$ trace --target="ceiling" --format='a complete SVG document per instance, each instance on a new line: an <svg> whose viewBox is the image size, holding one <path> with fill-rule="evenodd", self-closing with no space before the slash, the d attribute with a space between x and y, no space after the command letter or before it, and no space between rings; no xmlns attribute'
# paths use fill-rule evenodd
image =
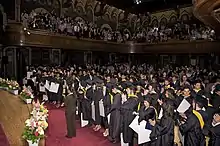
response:
<svg viewBox="0 0 220 146"><path fill-rule="evenodd" d="M143 2L140 4L136 4L133 2L137 0L97 0L109 5L114 6L121 9L134 13L142 13L158 11L160 10L172 8L176 8L178 4L179 6L183 5L188 5L192 4L192 0L140 0Z"/></svg>

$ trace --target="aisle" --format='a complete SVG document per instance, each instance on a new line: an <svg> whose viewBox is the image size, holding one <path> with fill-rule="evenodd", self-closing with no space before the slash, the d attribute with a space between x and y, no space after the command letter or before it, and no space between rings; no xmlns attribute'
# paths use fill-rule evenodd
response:
<svg viewBox="0 0 220 146"><path fill-rule="evenodd" d="M10 146L7 138L1 125L0 123L0 146Z"/></svg>
<svg viewBox="0 0 220 146"><path fill-rule="evenodd" d="M60 109L56 109L49 107L49 120L48 118L49 125L47 133L46 144L46 146L119 146L119 144L115 145L111 143L106 139L103 137L101 132L95 132L90 128L80 128L79 122L77 122L77 136L76 138L68 139L65 137L66 133L65 115L64 111Z"/></svg>

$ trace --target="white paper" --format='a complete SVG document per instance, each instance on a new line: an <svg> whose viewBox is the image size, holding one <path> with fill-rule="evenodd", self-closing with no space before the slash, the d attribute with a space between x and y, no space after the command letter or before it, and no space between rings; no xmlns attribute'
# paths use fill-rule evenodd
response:
<svg viewBox="0 0 220 146"><path fill-rule="evenodd" d="M39 85L39 91L41 92L45 92L45 86L43 86Z"/></svg>
<svg viewBox="0 0 220 146"><path fill-rule="evenodd" d="M163 108L161 108L160 111L158 118L159 119L161 119L163 115Z"/></svg>
<svg viewBox="0 0 220 146"><path fill-rule="evenodd" d="M151 130L145 129L146 125L147 122L144 120L140 122L140 125L138 122L139 115L138 117L137 115L129 126L131 128L138 134L138 144L142 144L150 141L150 138Z"/></svg>
<svg viewBox="0 0 220 146"><path fill-rule="evenodd" d="M139 116L136 116L129 126L129 127L135 131L137 134L139 130L138 125L139 125L138 122Z"/></svg>
<svg viewBox="0 0 220 146"><path fill-rule="evenodd" d="M45 87L48 91L50 88L49 82L50 81L46 80Z"/></svg>
<svg viewBox="0 0 220 146"><path fill-rule="evenodd" d="M129 143L124 143L123 134L123 133L120 134L121 142L121 146L129 146Z"/></svg>
<svg viewBox="0 0 220 146"><path fill-rule="evenodd" d="M83 120L83 113L81 113L81 127L86 127L84 126L88 125L89 121L85 120Z"/></svg>
<svg viewBox="0 0 220 146"><path fill-rule="evenodd" d="M26 85L27 83L27 78L24 78L23 81L23 85Z"/></svg>
<svg viewBox="0 0 220 146"><path fill-rule="evenodd" d="M33 72L27 72L27 79L30 79L30 76L33 75Z"/></svg>
<svg viewBox="0 0 220 146"><path fill-rule="evenodd" d="M150 139L150 135L152 131L148 129L145 129L147 122L144 120L143 120L138 127L139 131L138 132L138 143L139 145L147 142L152 141Z"/></svg>
<svg viewBox="0 0 220 146"><path fill-rule="evenodd" d="M108 114L107 118L108 122L109 125L110 123L110 115L112 114Z"/></svg>
<svg viewBox="0 0 220 146"><path fill-rule="evenodd" d="M100 100L99 103L99 107L100 115L101 117L105 117L104 106L103 100Z"/></svg>
<svg viewBox="0 0 220 146"><path fill-rule="evenodd" d="M95 107L94 102L91 103L92 114L92 118L95 122Z"/></svg>
<svg viewBox="0 0 220 146"><path fill-rule="evenodd" d="M48 101L48 96L47 95L43 95L43 100Z"/></svg>
<svg viewBox="0 0 220 146"><path fill-rule="evenodd" d="M31 79L33 82L35 87L36 85L36 77L34 77Z"/></svg>
<svg viewBox="0 0 220 146"><path fill-rule="evenodd" d="M187 111L191 105L190 104L186 99L183 99L178 108L177 109L178 112L181 113L185 113L186 109Z"/></svg>
<svg viewBox="0 0 220 146"><path fill-rule="evenodd" d="M58 93L59 85L59 84L52 82L51 81L50 90L49 91L53 93Z"/></svg>

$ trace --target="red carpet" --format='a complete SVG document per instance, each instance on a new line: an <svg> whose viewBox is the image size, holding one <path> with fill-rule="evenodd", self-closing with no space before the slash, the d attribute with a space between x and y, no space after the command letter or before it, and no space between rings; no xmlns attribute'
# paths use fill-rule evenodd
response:
<svg viewBox="0 0 220 146"><path fill-rule="evenodd" d="M79 122L77 122L77 129L76 134L78 135L74 138L70 139L65 138L66 132L65 114L63 110L59 109L56 109L49 107L49 116L48 120L49 126L48 128L46 142L46 146L119 146L120 144L115 145L115 144L110 143L107 139L102 136L102 132L95 132L90 128L81 128L79 124Z"/></svg>
<svg viewBox="0 0 220 146"><path fill-rule="evenodd" d="M1 126L1 123L0 125L0 146L10 146L7 138Z"/></svg>

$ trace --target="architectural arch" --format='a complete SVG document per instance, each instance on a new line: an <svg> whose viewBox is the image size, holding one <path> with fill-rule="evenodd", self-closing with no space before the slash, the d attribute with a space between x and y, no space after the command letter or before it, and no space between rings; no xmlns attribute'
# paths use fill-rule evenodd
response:
<svg viewBox="0 0 220 146"><path fill-rule="evenodd" d="M76 22L80 21L84 23L85 23L85 20L81 17L77 17L74 19Z"/></svg>
<svg viewBox="0 0 220 146"><path fill-rule="evenodd" d="M169 20L170 25L171 24L175 24L176 23L178 19L176 15L172 15Z"/></svg>
<svg viewBox="0 0 220 146"><path fill-rule="evenodd" d="M160 19L160 26L166 26L167 24L167 18L164 17Z"/></svg>
<svg viewBox="0 0 220 146"><path fill-rule="evenodd" d="M43 8L37 8L33 10L32 9L31 14L37 13L35 14L43 13L41 12L51 15L51 13L45 9Z"/></svg>
<svg viewBox="0 0 220 146"><path fill-rule="evenodd" d="M158 27L158 20L157 19L153 19L151 25L154 27Z"/></svg>
<svg viewBox="0 0 220 146"><path fill-rule="evenodd" d="M76 5L76 9L79 14L85 14L85 9L84 4L80 1L78 1Z"/></svg>
<svg viewBox="0 0 220 146"><path fill-rule="evenodd" d="M108 24L104 24L101 26L101 30L105 28L110 29L108 30L112 31L112 29L110 25Z"/></svg>
<svg viewBox="0 0 220 146"><path fill-rule="evenodd" d="M118 21L118 9L114 7L113 8L111 14L111 19L114 21Z"/></svg>
<svg viewBox="0 0 220 146"><path fill-rule="evenodd" d="M184 14L180 16L182 17L179 19L183 22L188 22L190 18L188 14Z"/></svg>
<svg viewBox="0 0 220 146"><path fill-rule="evenodd" d="M124 11L120 10L119 9L118 18L119 21L124 19Z"/></svg>

